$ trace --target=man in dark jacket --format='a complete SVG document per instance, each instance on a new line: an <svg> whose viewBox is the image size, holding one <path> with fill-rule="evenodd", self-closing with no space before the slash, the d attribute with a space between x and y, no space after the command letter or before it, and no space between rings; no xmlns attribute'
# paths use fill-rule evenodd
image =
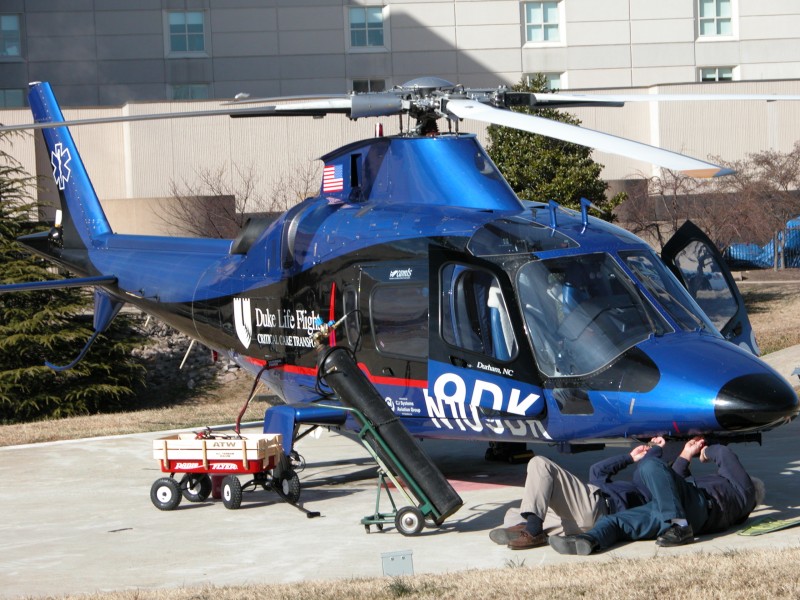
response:
<svg viewBox="0 0 800 600"><path fill-rule="evenodd" d="M704 493L709 504L709 516L697 533L711 533L724 531L734 525L743 523L755 507L763 501L763 483L746 472L735 453L727 446L714 444L702 446L699 454L700 462L714 462L717 467L717 474L694 477L695 486ZM692 455L685 456L683 452L673 464L673 470L680 476L687 479L692 476L689 468Z"/></svg>
<svg viewBox="0 0 800 600"><path fill-rule="evenodd" d="M550 510L559 517L565 533L573 534L588 530L601 516L646 503L650 498L647 488L642 484L626 481L613 481L612 477L624 468L641 460L647 455L656 459L661 456L661 449L665 442L662 438L654 438L650 445L637 446L631 452L608 458L593 465L590 470L590 480L588 484L546 457L535 456L528 463L526 480L519 514L525 521L508 528L499 528L490 532L490 539L499 544L507 544L509 548L516 550L533 548L547 544L548 537L542 528L546 513Z"/></svg>
<svg viewBox="0 0 800 600"><path fill-rule="evenodd" d="M596 550L608 548L621 540L656 539L657 545L667 547L680 545L693 541L695 533L723 531L732 525L744 521L762 498L757 498L756 486L739 461L738 457L728 447L715 444L706 446L703 438L694 438L687 443L671 469L659 460L643 459L639 466L639 474L652 495L652 500L646 504L601 518L592 529L583 534L551 537L550 544L558 553L588 555ZM689 470L689 462L699 454L701 461L713 461L718 467L717 473L693 479Z"/></svg>

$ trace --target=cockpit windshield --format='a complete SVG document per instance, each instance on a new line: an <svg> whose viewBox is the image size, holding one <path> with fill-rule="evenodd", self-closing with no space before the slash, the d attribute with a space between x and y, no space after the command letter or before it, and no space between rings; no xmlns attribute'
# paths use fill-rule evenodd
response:
<svg viewBox="0 0 800 600"><path fill-rule="evenodd" d="M659 335L672 330L667 322L653 306L645 299L625 272L609 254L597 253L529 262L521 267L517 274L517 286L520 302L540 370L547 376L558 377L586 375L604 366L629 348L653 334Z"/></svg>

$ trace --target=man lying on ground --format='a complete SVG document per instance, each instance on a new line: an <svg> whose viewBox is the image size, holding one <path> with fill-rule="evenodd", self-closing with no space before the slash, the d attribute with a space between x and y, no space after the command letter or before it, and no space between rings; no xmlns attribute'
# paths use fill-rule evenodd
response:
<svg viewBox="0 0 800 600"><path fill-rule="evenodd" d="M637 446L631 452L608 458L593 465L590 470L590 479L588 484L550 459L536 455L528 462L526 479L519 513L525 521L508 528L499 528L490 532L490 539L499 544L507 544L509 548L516 550L528 549L546 545L548 537L542 528L546 513L551 511L560 518L563 529L568 534L575 534L587 530L602 516L646 503L650 498L648 489L634 477L634 482L611 480L618 472L648 456L659 458L666 440L659 437L652 440L650 445Z"/></svg>
<svg viewBox="0 0 800 600"><path fill-rule="evenodd" d="M742 523L763 499L763 483L750 477L744 469L735 453L726 446L715 444L706 446L704 439L699 437L688 441L671 469L663 461L646 458L639 465L640 476L653 498L647 504L600 518L592 529L582 534L550 537L550 544L558 553L588 555L599 549L606 549L623 540L656 539L656 544L665 547L682 545L693 541L695 533L709 533L723 531L735 524ZM699 455L702 462L713 461L719 469L716 474L692 478L689 468L692 458Z"/></svg>

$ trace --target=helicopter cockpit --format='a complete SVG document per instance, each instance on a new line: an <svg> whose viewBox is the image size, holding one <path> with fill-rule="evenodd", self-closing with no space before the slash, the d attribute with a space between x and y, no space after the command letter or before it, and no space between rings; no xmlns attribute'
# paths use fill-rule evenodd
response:
<svg viewBox="0 0 800 600"><path fill-rule="evenodd" d="M515 281L518 303L524 316L527 332L540 370L546 377L572 377L588 375L607 365L633 346L653 335L659 336L676 331L703 331L716 336L721 335L686 290L668 270L662 261L649 249L637 249L569 255L533 260L519 259L523 256L558 249L573 249L579 247L571 238L547 227L514 219L501 219L477 231L467 246L473 254L499 261Z"/></svg>
<svg viewBox="0 0 800 600"><path fill-rule="evenodd" d="M646 296L641 288L654 298L669 317L682 330L704 330L716 335L720 335L687 294L656 257L647 250L620 252L620 257L638 281L640 287L609 253L595 253L528 262L517 271L517 291L534 351L541 372L550 377L579 376L589 374L606 365L631 347L653 335L659 336L674 331L674 327Z"/></svg>

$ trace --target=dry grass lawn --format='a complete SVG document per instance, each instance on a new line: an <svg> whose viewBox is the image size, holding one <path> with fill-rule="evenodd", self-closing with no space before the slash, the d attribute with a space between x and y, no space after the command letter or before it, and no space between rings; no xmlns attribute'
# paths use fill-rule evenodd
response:
<svg viewBox="0 0 800 600"><path fill-rule="evenodd" d="M771 284L765 283L741 285L740 287L746 302L750 319L756 333L758 343L763 355L785 348L800 344L800 280L796 283L782 284Z"/></svg>
<svg viewBox="0 0 800 600"><path fill-rule="evenodd" d="M795 599L800 597L800 573L796 567L800 558L800 547L769 551L675 555L656 554L650 558L634 560L598 559L541 568L525 564L523 559L500 570L474 570L455 573L389 578L354 579L334 582L320 581L287 584L189 588L98 593L79 597L86 600L238 600L244 598L252 600L298 600L321 599L383 600L397 599L474 600L487 598L516 599L561 599L620 600L630 599L657 600L684 598L731 600L746 599Z"/></svg>

